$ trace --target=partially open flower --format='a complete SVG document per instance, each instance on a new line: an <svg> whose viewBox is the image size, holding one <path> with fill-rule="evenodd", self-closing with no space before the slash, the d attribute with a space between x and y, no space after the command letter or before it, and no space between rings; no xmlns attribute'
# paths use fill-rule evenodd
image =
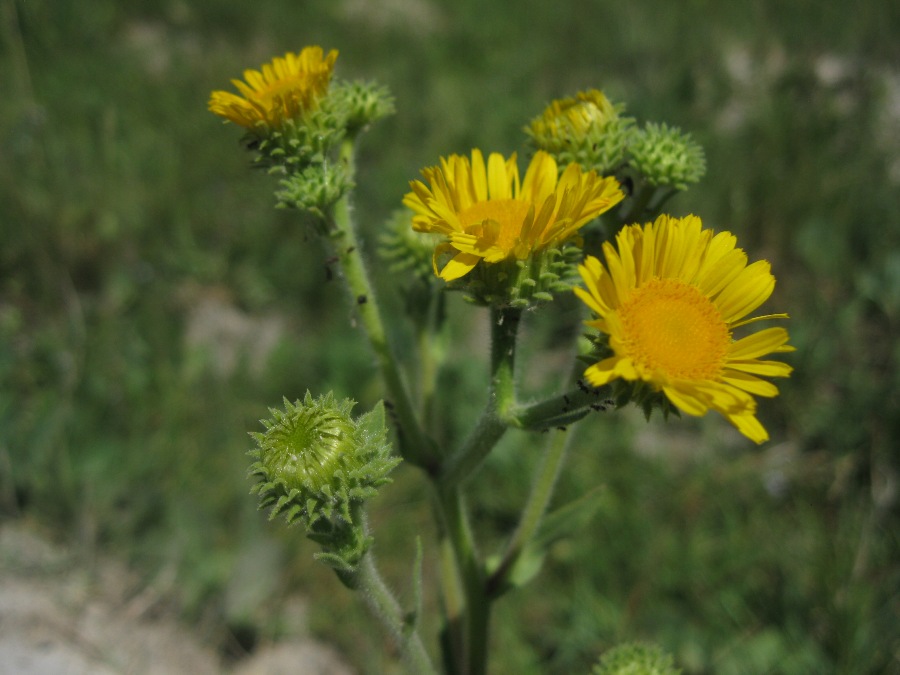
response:
<svg viewBox="0 0 900 675"><path fill-rule="evenodd" d="M574 97L553 100L540 115L524 128L535 147L550 153L563 165L573 162L579 163L586 169L593 169L603 174L613 173L623 161L628 131L634 122L632 118L621 116L622 106L612 104L601 91L594 89L576 93Z"/></svg>
<svg viewBox="0 0 900 675"><path fill-rule="evenodd" d="M338 52L334 49L325 56L320 46L305 47L298 55L290 52L263 65L261 71L249 69L243 72L244 81L232 80L240 95L224 91L213 91L208 104L210 111L228 120L251 130L261 124L266 127L279 129L289 120L294 120L317 106L319 99L327 92Z"/></svg>
<svg viewBox="0 0 900 675"><path fill-rule="evenodd" d="M606 267L597 259L589 256L579 269L587 290L576 288L576 293L598 317L587 323L607 335L612 355L589 367L584 376L596 387L618 379L646 382L684 413L700 416L713 409L723 415L742 433L759 444L769 437L756 416L756 396L777 396L777 387L757 376L786 377L793 369L783 362L760 359L767 354L792 351L785 328L771 327L736 340L732 334L736 328L762 319L787 318L785 313L744 319L770 297L776 283L766 260L748 264L744 250L735 247L736 239L731 233L702 229L698 217L673 218L662 214L653 224L627 226L617 235L617 250L609 243L604 244Z"/></svg>

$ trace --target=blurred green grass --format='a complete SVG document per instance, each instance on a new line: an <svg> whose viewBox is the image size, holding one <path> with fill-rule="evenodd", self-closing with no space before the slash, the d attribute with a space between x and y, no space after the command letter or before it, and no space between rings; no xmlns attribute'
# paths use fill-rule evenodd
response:
<svg viewBox="0 0 900 675"><path fill-rule="evenodd" d="M713 420L662 427L625 416L586 422L561 485L559 502L602 484L602 509L583 537L558 544L540 577L526 590L501 602L495 618L496 672L583 673L601 650L626 639L653 639L673 653L687 673L879 673L900 671L900 563L897 490L900 414L897 340L900 311L900 42L900 8L893 2L866 2L849 12L836 3L790 2L568 3L401 0L321 2L92 0L90 12L71 0L2 0L0 135L0 505L3 515L51 522L89 551L107 549L130 560L157 586L172 577L186 616L211 630L225 651L286 632L280 606L285 589L310 595L312 629L345 648L363 672L391 672L383 641L354 599L308 559L312 549L257 514L245 480L247 436L269 404L328 389L370 405L379 393L375 369L335 282L327 281L325 254L293 213L275 211L268 177L250 170L234 127L224 127L204 109L209 92L274 55L313 43L340 50L339 75L378 79L395 93L398 113L368 134L361 149L358 212L373 246L379 224L398 205L408 180L441 155L478 147L508 152L522 147L521 126L552 97L600 86L638 117L678 124L705 145L710 173L700 186L670 204L674 213L697 212L707 225L735 231L751 256L770 259L779 283L771 308L789 311L796 373L760 411L775 440L760 450L737 443ZM478 520L492 542L513 522L539 445L512 434L474 486ZM428 502L411 471L375 503L379 558L399 588L406 582L415 531L428 520ZM463 429L484 390L479 365L461 357L442 385L464 401L451 416ZM573 309L562 302L533 323L530 336L552 344L553 326L574 324ZM458 341L469 344L481 318L454 304Z"/></svg>

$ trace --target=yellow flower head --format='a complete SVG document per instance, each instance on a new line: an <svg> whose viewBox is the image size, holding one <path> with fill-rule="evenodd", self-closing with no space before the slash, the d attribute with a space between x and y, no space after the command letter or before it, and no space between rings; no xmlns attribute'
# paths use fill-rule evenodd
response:
<svg viewBox="0 0 900 675"><path fill-rule="evenodd" d="M590 256L579 269L587 290L576 288L575 292L598 317L586 323L607 334L613 355L589 367L584 373L589 382L598 387L618 378L645 382L664 394L671 403L687 414L699 416L711 409L723 414L741 433L760 444L769 436L757 418L755 396L777 396L776 386L756 376L786 377L793 368L779 361L761 360L766 354L793 351L784 328L768 328L734 341L732 332L736 327L763 319L788 318L784 313L744 319L770 297L776 283L767 261L758 261L748 265L745 251L735 247L736 239L731 233L702 229L699 217L673 218L662 214L653 224L627 226L617 236L616 247L604 243L606 266Z"/></svg>
<svg viewBox="0 0 900 675"><path fill-rule="evenodd" d="M576 164L571 164L559 176L556 162L548 153L536 152L521 182L515 154L506 159L500 153L491 153L486 164L480 150L474 149L470 158L456 155L441 159L441 165L421 171L430 186L420 181L411 181L412 191L404 197L404 204L414 211L413 228L418 231L444 235L448 241L436 247L434 255L434 273L449 282L467 274L481 261L490 264L513 258L523 261L533 253L549 247L558 246L575 237L579 228L620 201L624 196L615 179L584 171ZM448 254L453 257L438 271L438 260Z"/></svg>
<svg viewBox="0 0 900 675"><path fill-rule="evenodd" d="M253 129L260 123L276 128L282 126L285 120L295 119L307 111L315 108L319 99L327 92L338 52L334 49L325 56L321 47L305 47L298 55L290 52L262 66L262 72L250 69L243 72L244 81L231 80L241 95L223 91L213 91L207 105L210 111L248 129Z"/></svg>
<svg viewBox="0 0 900 675"><path fill-rule="evenodd" d="M575 97L553 100L541 115L533 120L526 130L531 136L542 141L542 147L558 149L575 140L583 138L591 132L603 128L619 119L618 111L601 91L594 89L577 93Z"/></svg>

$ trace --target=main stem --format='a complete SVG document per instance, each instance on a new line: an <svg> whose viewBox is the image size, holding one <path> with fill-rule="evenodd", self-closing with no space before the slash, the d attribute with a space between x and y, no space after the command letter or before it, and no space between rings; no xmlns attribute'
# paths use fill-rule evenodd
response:
<svg viewBox="0 0 900 675"><path fill-rule="evenodd" d="M462 491L462 484L481 464L508 427L508 417L516 404L514 373L517 334L521 318L521 310L509 308L492 308L490 315L492 337L490 390L485 410L472 433L461 448L453 455L435 479L444 538L449 540L454 556L455 569L445 570L444 574L454 574L461 581L465 614L448 617L456 639L451 644L464 652L453 654L452 662L461 675L482 675L487 671L491 598L488 594L485 569L478 556ZM454 605L458 607L460 598L454 598Z"/></svg>
<svg viewBox="0 0 900 675"><path fill-rule="evenodd" d="M461 583L462 598L453 601L458 606L461 599L464 612L448 617L450 624L447 629L454 635L450 645L456 651L449 657L457 675L485 675L487 667L490 605L486 592L484 567L479 558L471 528L469 516L461 492L457 486L438 494L444 536L449 540L453 553L455 569L444 569L445 574L455 573Z"/></svg>
<svg viewBox="0 0 900 675"><path fill-rule="evenodd" d="M377 358L390 398L400 431L401 453L406 460L431 472L435 463L433 446L422 430L395 357L390 345L374 289L365 266L362 248L351 215L349 195L345 195L334 206L332 224L336 233L335 240L336 253L341 263L344 276L351 293L356 302L360 319ZM340 147L340 161L344 163L348 174L352 178L355 173L354 148L352 139L345 139Z"/></svg>

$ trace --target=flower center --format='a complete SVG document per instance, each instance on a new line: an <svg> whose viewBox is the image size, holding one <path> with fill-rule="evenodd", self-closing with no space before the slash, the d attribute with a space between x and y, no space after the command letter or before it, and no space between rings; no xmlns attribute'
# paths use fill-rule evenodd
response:
<svg viewBox="0 0 900 675"><path fill-rule="evenodd" d="M714 380L720 374L731 339L727 324L713 303L695 287L677 279L662 279L654 278L635 290L619 309L624 331L627 353L639 364L649 371L658 372L672 379L699 380Z"/></svg>
<svg viewBox="0 0 900 675"><path fill-rule="evenodd" d="M480 225L487 220L497 222L496 231L491 231L489 225L485 229L484 234L490 237L495 245L506 251L513 250L521 233L522 227L531 205L528 201L512 199L495 199L476 202L461 212L459 218L464 231L470 231L469 227Z"/></svg>

